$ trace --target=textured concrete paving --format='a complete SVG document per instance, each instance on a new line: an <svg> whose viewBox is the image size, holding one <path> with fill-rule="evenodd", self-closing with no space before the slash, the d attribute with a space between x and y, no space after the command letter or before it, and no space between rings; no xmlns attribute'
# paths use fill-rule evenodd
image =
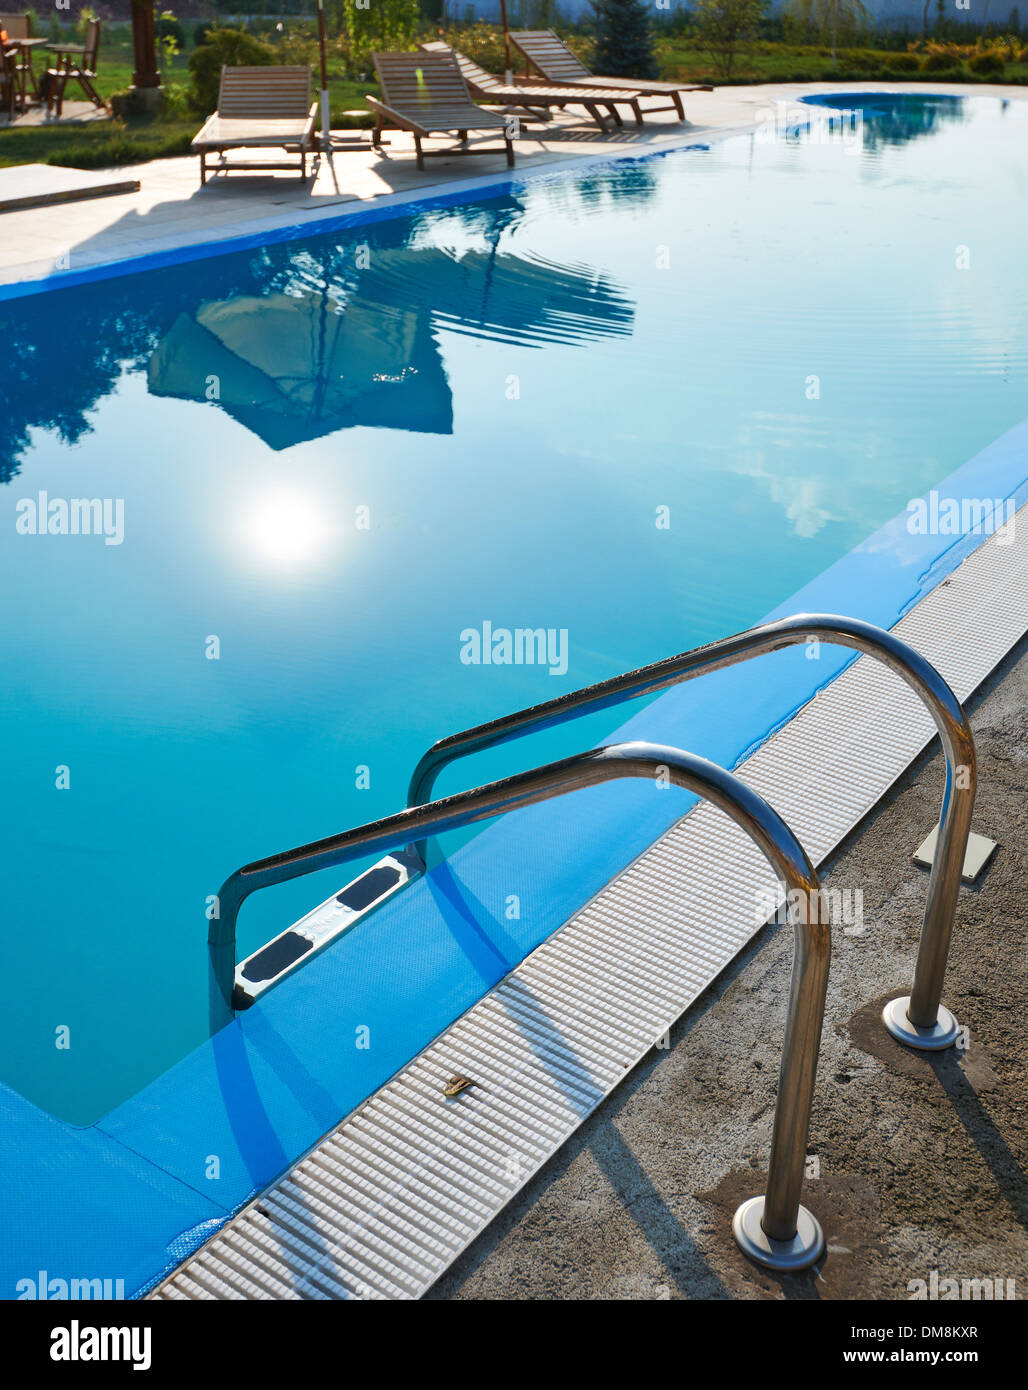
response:
<svg viewBox="0 0 1028 1390"><path fill-rule="evenodd" d="M811 1171L804 1199L824 1225L830 1252L817 1270L781 1279L757 1269L737 1251L730 1234L731 1213L741 1198L763 1191L790 970L791 929L771 926L673 1029L670 1050L653 1052L432 1291L430 1298L495 1299L910 1299L913 1281L937 1278L1015 1280L1014 1296L1028 1295L1028 1158L1026 949L1028 858L1028 642L1023 642L970 704L981 766L975 828L1001 845L978 884L962 889L944 999L970 1031L967 1050L933 1058L905 1050L885 1033L878 1018L885 999L908 991L927 887L927 873L912 866L909 855L937 819L944 765L936 742L826 867L825 886L863 890L863 932L834 931L833 960L809 1146Z"/></svg>

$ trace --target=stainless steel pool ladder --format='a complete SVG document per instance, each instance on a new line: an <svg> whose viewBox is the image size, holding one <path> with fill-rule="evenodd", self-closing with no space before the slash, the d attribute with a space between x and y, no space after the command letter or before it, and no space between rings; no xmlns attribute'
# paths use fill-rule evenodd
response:
<svg viewBox="0 0 1028 1390"><path fill-rule="evenodd" d="M242 867L223 884L209 932L212 978L226 1008L231 1009L235 976L236 917L243 902L253 891L416 841L424 850L425 838L601 782L623 777L663 778L714 803L751 836L785 884L794 932L793 966L766 1194L743 1203L734 1216L734 1234L742 1249L755 1260L778 1270L802 1269L819 1259L825 1245L817 1220L799 1202L827 984L831 935L816 871L783 818L740 778L695 755L661 745L630 743L599 748L430 803L425 801L442 766L458 758L670 686L757 655L809 640L824 640L872 655L897 672L919 695L935 719L946 758L946 776L938 840L911 995L892 1002L883 1013L889 1031L911 1046L935 1049L953 1044L958 1025L940 1001L975 792L976 766L973 736L961 705L939 673L911 647L882 628L836 615L796 615L707 645L438 741L421 759L411 779L408 808L395 815Z"/></svg>
<svg viewBox="0 0 1028 1390"><path fill-rule="evenodd" d="M959 701L937 670L913 648L887 630L859 620L831 614L799 614L745 631L530 707L439 741L419 760L410 782L408 805L425 803L440 771L454 760L669 687L761 655L812 640L851 648L873 657L892 669L919 695L935 722L947 763L938 837L911 992L890 1002L882 1016L891 1034L910 1047L937 1051L955 1043L959 1030L953 1015L940 1004L976 789L976 756L972 731Z"/></svg>
<svg viewBox="0 0 1028 1390"><path fill-rule="evenodd" d="M444 832L605 781L628 777L665 781L704 797L725 812L757 844L786 888L794 931L793 966L766 1194L743 1203L735 1216L735 1234L741 1246L756 1260L779 1270L801 1269L818 1260L825 1246L819 1222L800 1203L809 1122L826 993L830 951L830 929L821 912L822 897L817 872L788 826L764 799L733 774L700 757L673 748L647 743L629 743L599 748L437 801L408 809L387 818L246 866L228 878L219 895L219 915L211 921L209 935L212 969L225 1001L230 1007L235 974L235 926L241 904L252 892L313 872L334 867L374 851L385 852L407 844L414 835Z"/></svg>

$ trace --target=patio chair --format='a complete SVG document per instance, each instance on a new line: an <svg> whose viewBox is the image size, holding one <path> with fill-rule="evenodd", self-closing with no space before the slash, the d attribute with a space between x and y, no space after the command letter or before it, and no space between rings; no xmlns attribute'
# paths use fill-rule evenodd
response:
<svg viewBox="0 0 1028 1390"><path fill-rule="evenodd" d="M38 97L38 88L31 60L31 49L22 47L14 42L9 45L16 75L15 104L12 115L26 108L29 94ZM12 41L32 39L32 13L0 13L0 33L5 34L7 39ZM8 100L6 79L4 79L2 100L5 106Z"/></svg>
<svg viewBox="0 0 1028 1390"><path fill-rule="evenodd" d="M372 55L382 94L381 101L368 95L365 99L377 116L373 139L378 146L384 124L413 132L418 168L423 170L425 158L455 154L494 153L496 148L448 148L444 150L424 150L422 141L430 136L456 132L461 146L467 145L469 131L494 131L503 134L508 168L514 164L513 135L507 118L498 113L479 108L474 103L465 78L452 54L404 53L376 53Z"/></svg>
<svg viewBox="0 0 1028 1390"><path fill-rule="evenodd" d="M526 76L533 67L547 84L623 89L630 89L642 95L669 96L671 104L646 107L647 114L673 109L681 121L686 118L681 96L682 91L713 91L710 85L693 86L681 83L632 78L596 77L552 30L537 31L510 31L510 40L526 60Z"/></svg>
<svg viewBox="0 0 1028 1390"><path fill-rule="evenodd" d="M457 50L453 49L443 40L421 43L422 51L438 54L452 54L466 80L473 99L502 104L531 119L547 121L551 107L562 109L570 105L583 106L601 128L606 129L605 110L618 126L623 123L616 107L617 102L627 105L633 110L637 123L642 124L636 93L596 87L587 91L581 88L519 85L506 83Z"/></svg>
<svg viewBox="0 0 1028 1390"><path fill-rule="evenodd" d="M6 32L7 37L13 39L24 39L31 38L31 13L14 14L8 13L0 13L0 31Z"/></svg>
<svg viewBox="0 0 1028 1390"><path fill-rule="evenodd" d="M220 81L218 107L191 142L191 148L200 155L201 184L207 179L207 156L213 152L221 156L213 172L292 169L296 164L277 161L227 163L225 150L247 148L280 148L299 157L301 183L307 179L307 157L315 145L314 128L318 101L311 101L311 70L309 65L280 66L223 66Z"/></svg>
<svg viewBox="0 0 1028 1390"><path fill-rule="evenodd" d="M16 113L19 90L19 76L17 50L0 47L0 107L7 115L9 119L13 119Z"/></svg>
<svg viewBox="0 0 1028 1390"><path fill-rule="evenodd" d="M94 85L96 80L101 29L101 21L94 19L88 22L84 46L46 45L57 56L54 66L48 69L45 78L45 91L48 110L55 106L57 118L61 117L65 90L69 81L77 81L84 93L96 107L103 108L106 104Z"/></svg>

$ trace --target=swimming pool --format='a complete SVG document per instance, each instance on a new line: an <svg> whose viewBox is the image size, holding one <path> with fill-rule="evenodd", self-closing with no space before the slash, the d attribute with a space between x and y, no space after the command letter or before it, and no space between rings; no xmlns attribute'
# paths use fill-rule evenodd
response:
<svg viewBox="0 0 1028 1390"><path fill-rule="evenodd" d="M4 413L2 582L9 597L5 663L3 1080L49 1113L85 1125L130 1096L208 1036L205 904L238 864L400 808L416 758L437 737L759 621L1028 414L1027 295L1008 214L1026 177L1023 110L995 100L914 97L868 103L860 148L804 130L513 182L491 198L385 219L350 218L329 231L3 303L13 385ZM619 722L608 714L480 758L440 781L439 793L596 742ZM239 919L242 956L341 885L337 876L262 893ZM886 603L868 579L834 606L877 621L913 600L927 573L922 550ZM553 633L542 660L481 661L483 625ZM691 747L729 760L760 734L731 710L697 733ZM79 514L81 535L39 534L38 517L76 498L108 500L107 514ZM345 944L356 966L374 923Z"/></svg>

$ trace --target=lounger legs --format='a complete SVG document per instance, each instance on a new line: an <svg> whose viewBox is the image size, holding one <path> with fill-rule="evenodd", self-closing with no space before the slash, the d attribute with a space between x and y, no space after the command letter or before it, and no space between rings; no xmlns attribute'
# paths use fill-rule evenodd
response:
<svg viewBox="0 0 1028 1390"><path fill-rule="evenodd" d="M515 159L512 137L509 135L505 135L506 155L507 167L514 167Z"/></svg>
<svg viewBox="0 0 1028 1390"><path fill-rule="evenodd" d="M643 124L643 115L638 100L633 100L630 104L635 118L636 124L640 128Z"/></svg>
<svg viewBox="0 0 1028 1390"><path fill-rule="evenodd" d="M672 99L680 121L685 121L685 112L684 107L680 93L676 91L672 93Z"/></svg>
<svg viewBox="0 0 1028 1390"><path fill-rule="evenodd" d="M424 163L424 155L420 135L415 134L414 137L416 152L416 160L418 169L423 170L425 166Z"/></svg>
<svg viewBox="0 0 1028 1390"><path fill-rule="evenodd" d="M207 173L206 166L206 152L201 149L200 157L201 186L205 185Z"/></svg>
<svg viewBox="0 0 1028 1390"><path fill-rule="evenodd" d="M307 175L306 170L306 153L305 149L301 149L300 153L301 161L301 168L300 177L301 183L305 184Z"/></svg>

